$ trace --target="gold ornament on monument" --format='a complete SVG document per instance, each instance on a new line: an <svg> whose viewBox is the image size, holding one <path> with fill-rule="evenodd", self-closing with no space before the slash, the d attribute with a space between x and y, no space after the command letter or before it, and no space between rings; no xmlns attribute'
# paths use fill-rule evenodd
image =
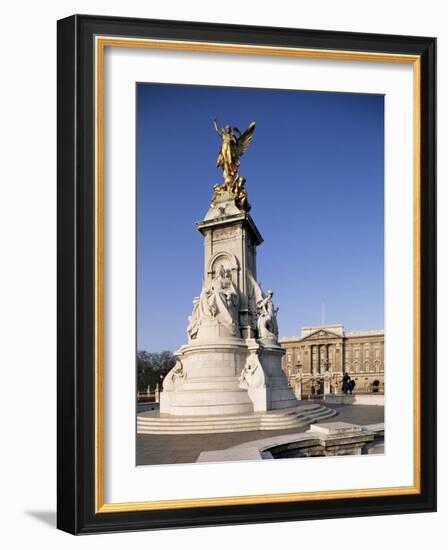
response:
<svg viewBox="0 0 448 550"><path fill-rule="evenodd" d="M245 178L239 174L240 157L245 153L252 139L255 128L255 122L251 122L245 131L242 134L239 129L229 125L220 128L215 117L214 122L215 131L221 138L221 146L218 154L216 166L223 170L223 184L214 184L214 194L212 200L211 206L214 207L220 195L227 193L229 197L235 200L235 203L240 210L247 212L251 209L247 196L247 191L245 187Z"/></svg>

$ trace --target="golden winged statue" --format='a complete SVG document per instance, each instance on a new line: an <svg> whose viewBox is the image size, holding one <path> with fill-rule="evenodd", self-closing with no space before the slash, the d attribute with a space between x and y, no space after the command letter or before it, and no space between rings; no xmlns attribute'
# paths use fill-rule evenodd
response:
<svg viewBox="0 0 448 550"><path fill-rule="evenodd" d="M245 179L238 173L240 162L240 158L246 151L252 139L255 128L255 122L251 122L245 131L242 134L239 129L229 125L219 128L216 118L213 120L215 130L221 138L221 146L218 155L216 165L223 170L224 185L215 184L214 188L216 193L229 192L234 198L240 210L249 211L250 207L247 198L247 193L245 187Z"/></svg>

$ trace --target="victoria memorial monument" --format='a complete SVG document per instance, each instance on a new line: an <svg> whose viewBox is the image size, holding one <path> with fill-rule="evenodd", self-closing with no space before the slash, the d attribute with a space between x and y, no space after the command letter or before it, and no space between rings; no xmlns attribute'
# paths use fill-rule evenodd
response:
<svg viewBox="0 0 448 550"><path fill-rule="evenodd" d="M220 129L215 118L214 127L221 141L216 166L222 170L223 180L215 185L210 205L203 219L196 223L196 227L204 237L204 260L202 286L199 295L193 299L193 305L187 328L188 342L174 353L177 362L165 377L160 398L160 416L139 425L139 433L170 433L170 427L179 426L182 433L196 433L199 419L208 417L216 419L208 424L204 423L200 431L220 431L264 429L280 429L290 426L309 424L313 419L329 417L336 413L320 404L303 405L297 399L282 368L282 357L286 353L278 341L277 307L274 302L274 293L270 290L264 292L257 281L257 247L264 241L251 215L245 179L239 172L240 160L252 140L256 128L253 121L242 134L237 128L227 125Z"/></svg>

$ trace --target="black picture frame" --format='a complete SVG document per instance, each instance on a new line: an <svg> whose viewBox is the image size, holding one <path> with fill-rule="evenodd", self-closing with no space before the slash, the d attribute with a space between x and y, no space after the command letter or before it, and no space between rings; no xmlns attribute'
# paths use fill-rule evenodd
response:
<svg viewBox="0 0 448 550"><path fill-rule="evenodd" d="M236 524L425 512L436 511L436 162L436 42L435 38L201 23L74 15L58 22L58 128L58 387L57 414L58 418L57 527L72 534ZM420 97L420 199L421 233L420 279L421 283L420 338L420 450L420 493L413 494L270 503L147 510L141 509L98 513L95 507L95 340L95 269L95 148L94 41L96 35L236 44L412 55L420 57Z"/></svg>

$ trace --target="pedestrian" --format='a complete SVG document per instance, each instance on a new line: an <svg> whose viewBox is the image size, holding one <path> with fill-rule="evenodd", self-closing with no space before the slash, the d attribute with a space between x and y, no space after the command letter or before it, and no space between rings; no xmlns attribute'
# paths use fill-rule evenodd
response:
<svg viewBox="0 0 448 550"><path fill-rule="evenodd" d="M350 383L351 379L348 372L345 372L343 377L342 386L342 392L347 395L350 389Z"/></svg>

